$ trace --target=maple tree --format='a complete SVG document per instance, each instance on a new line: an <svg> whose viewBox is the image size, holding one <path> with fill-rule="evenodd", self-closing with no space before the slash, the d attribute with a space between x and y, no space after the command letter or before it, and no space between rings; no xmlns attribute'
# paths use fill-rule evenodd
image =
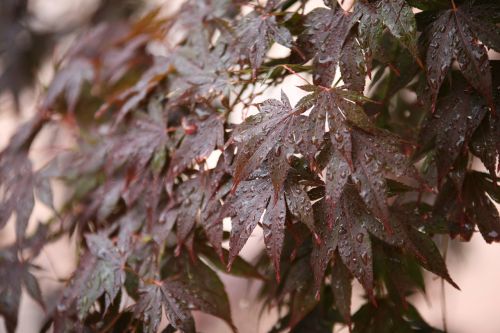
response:
<svg viewBox="0 0 500 333"><path fill-rule="evenodd" d="M355 0L350 8L325 0L325 5L307 10L308 0L187 0L174 15L164 17L158 9L141 16L127 15L105 19L112 7L104 6L74 42L60 62L32 120L20 126L0 156L0 227L14 222L16 241L0 250L0 312L10 333L16 329L22 287L48 314L42 331L158 332L163 312L169 322L163 332L196 332L193 309L221 318L236 333L227 294L218 272L262 281L261 295L265 305L280 307L280 318L270 332L332 332L334 326L347 326L351 332L441 332L427 324L407 298L424 290L423 268L457 287L433 238L450 237L468 241L477 230L487 243L500 241L500 216L494 203L500 203L499 171L500 131L500 61L487 57L500 49L500 4L495 0ZM78 265L55 301L47 299L39 288L36 259L43 247L64 237L74 237L79 249ZM64 128L77 138L42 167L34 170L30 155L34 142L46 128ZM14 48L1 52L2 60L17 65L0 73L0 91L9 89L16 97L22 88L30 85L40 59L24 67ZM262 228L263 254L250 263L239 254L256 227ZM281 88L286 77L299 78L302 96L295 105L288 100L293 88L283 88L280 98L264 98L276 87ZM35 201L53 210L53 217L29 229ZM366 295L366 303L353 314L351 308L353 280L359 281ZM54 203L53 186L55 180L65 185L66 197L63 203ZM4 13L23 16L26 9L7 1ZM274 43L287 49L286 53L269 52ZM232 115L247 115L240 124ZM224 228L223 219L230 220L231 229ZM472 166L480 161L487 172Z"/></svg>

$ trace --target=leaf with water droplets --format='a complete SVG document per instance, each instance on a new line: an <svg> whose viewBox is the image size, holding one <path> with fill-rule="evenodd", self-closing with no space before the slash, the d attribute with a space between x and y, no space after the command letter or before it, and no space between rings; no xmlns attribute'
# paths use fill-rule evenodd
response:
<svg viewBox="0 0 500 333"><path fill-rule="evenodd" d="M352 177L359 190L361 197L373 214L382 220L388 229L392 229L388 226L389 214L386 196L387 188L385 177L389 175L399 177L406 175L414 177L416 173L414 167L410 164L409 160L399 147L401 143L398 137L385 132L380 132L373 135L358 130L353 132L353 145L355 170Z"/></svg>
<svg viewBox="0 0 500 333"><path fill-rule="evenodd" d="M235 193L230 196L224 205L221 212L220 218L230 216L232 225L230 239L230 246L228 266L230 267L232 263L246 242L260 220L265 208L266 208L272 194L272 187L269 178L259 178L251 180L243 181L237 189Z"/></svg>
<svg viewBox="0 0 500 333"><path fill-rule="evenodd" d="M488 47L500 53L500 28L491 14L496 13L497 18L500 11L500 3L490 3L486 2L480 3L474 3L464 2L464 4L458 8L457 15L475 32L478 37L478 39Z"/></svg>
<svg viewBox="0 0 500 333"><path fill-rule="evenodd" d="M349 270L360 282L370 296L373 296L373 280L372 251L370 238L368 232L363 226L361 218L366 212L363 206L359 204L359 198L357 192L351 187L347 187L339 203L339 210L336 217L338 221L334 226L333 232L338 234L338 252L341 259Z"/></svg>
<svg viewBox="0 0 500 333"><path fill-rule="evenodd" d="M418 52L416 44L416 36L417 32L415 18L411 8L404 0L380 0L377 5L379 15L392 34L411 52L414 57L418 59Z"/></svg>
<svg viewBox="0 0 500 333"><path fill-rule="evenodd" d="M156 333L162 317L162 303L166 303L166 311L167 317L171 323L175 323L176 321L175 317L179 318L183 318L185 322L182 326L183 331L194 331L194 320L189 318L188 310L184 307L178 307L176 311L170 306L171 302L164 300L165 296L160 286L154 284L147 285L139 290L140 295L138 300L134 307L134 315L138 318L142 318L142 328L145 333Z"/></svg>
<svg viewBox="0 0 500 333"><path fill-rule="evenodd" d="M467 90L467 86L465 82L455 80L452 92L448 95L442 97L438 102L435 114L429 115L424 124L420 134L421 150L427 149L434 144L437 152L436 157L436 161L438 173L438 180L441 181L455 163L462 150L468 143L472 135L487 112L487 109L478 96L474 96L471 91Z"/></svg>
<svg viewBox="0 0 500 333"><path fill-rule="evenodd" d="M327 207L324 200L320 200L313 205L315 219L317 226L317 228L321 242L314 245L311 255L311 265L313 269L314 277L314 284L316 292L319 292L324 276L326 270L329 264L332 259L338 244L338 233L332 232L327 220Z"/></svg>
<svg viewBox="0 0 500 333"><path fill-rule="evenodd" d="M329 87L332 83L340 56L342 48L349 32L360 15L343 11L339 6L333 9L321 8L316 8L307 15L304 24L305 28L304 32L300 35L297 42L301 49L305 51L308 58L313 58L314 69L313 74L314 83L322 86Z"/></svg>
<svg viewBox="0 0 500 333"><path fill-rule="evenodd" d="M290 32L284 27L279 26L276 20L276 16L265 13L259 15L256 11L252 11L241 19L240 23L236 29L238 38L237 41L235 54L246 59L254 70L258 69L261 65L264 59L266 53L273 42L276 42L287 47L291 47L293 41Z"/></svg>
<svg viewBox="0 0 500 333"><path fill-rule="evenodd" d="M490 106L494 105L492 94L492 81L487 52L484 46L478 42L476 37L468 25L460 11L457 11L455 18L457 32L456 36L457 40L455 48L455 56L461 71L470 84L481 94L485 97Z"/></svg>
<svg viewBox="0 0 500 333"><path fill-rule="evenodd" d="M292 181L285 183L285 194L287 206L292 215L297 219L303 223L314 233L316 229L314 223L314 218L312 206L310 199L302 186Z"/></svg>
<svg viewBox="0 0 500 333"><path fill-rule="evenodd" d="M408 228L410 240L418 250L420 254L415 257L423 267L428 270L443 278L453 286L458 289L460 289L456 283L452 279L449 274L446 264L437 247L431 238L427 235L413 228Z"/></svg>
<svg viewBox="0 0 500 333"><path fill-rule="evenodd" d="M354 186L350 185L345 187L344 191L335 209L334 216L335 220L332 231L323 217L320 221L326 225L321 226L321 230L322 243L314 247L312 255L312 263L315 274L316 286L321 282L324 272L329 262L333 257L335 249L338 248L339 257L349 270L361 283L371 296L373 292L373 275L371 243L369 235L364 225L363 220L367 218L372 218L358 194Z"/></svg>
<svg viewBox="0 0 500 333"><path fill-rule="evenodd" d="M195 159L198 164L204 162L214 150L223 146L224 138L222 119L215 114L205 119L193 120L185 127L193 128L193 131L184 130L184 135L180 145L173 154L169 170L167 176L167 182L172 183L177 176L184 172L187 167L192 164Z"/></svg>
<svg viewBox="0 0 500 333"><path fill-rule="evenodd" d="M352 125L370 132L374 128L370 120L361 107L355 103L362 102L363 96L357 92L339 88L334 88L326 90L313 86L313 94L309 95L315 97L313 107L309 115L309 126L301 126L304 130L300 132L300 137L304 139L303 141L310 142L318 149L321 145L325 137L327 123L330 128L331 143L335 149L339 150L347 162L352 166L352 160L351 153L352 147L350 135L350 129Z"/></svg>
<svg viewBox="0 0 500 333"><path fill-rule="evenodd" d="M334 208L339 200L344 188L348 181L351 171L348 163L342 155L338 151L334 151L329 162L327 166L326 172L325 191L325 195L326 202L330 208Z"/></svg>
<svg viewBox="0 0 500 333"><path fill-rule="evenodd" d="M238 150L234 164L233 186L236 187L240 181L245 179L262 164L265 159L269 157L269 165L271 176L275 190L275 194L277 195L282 186L289 168L286 157L295 146L291 133L295 116L286 95L282 92L282 100L271 99L259 104L259 114L250 117L234 131L232 138L236 143Z"/></svg>
<svg viewBox="0 0 500 333"><path fill-rule="evenodd" d="M59 302L59 307L66 309L75 304L76 306L78 317L82 319L86 317L89 311L100 296L104 295L105 301L105 307L102 312L105 312L123 286L125 279L125 273L123 269L125 264L126 258L104 233L86 235L88 251L82 258L76 271L74 278L69 286L65 288L62 298Z"/></svg>
<svg viewBox="0 0 500 333"><path fill-rule="evenodd" d="M351 309L352 287L352 275L342 261L337 257L333 264L332 271L332 290L334 298L334 302L335 306L343 316L347 323L351 323Z"/></svg>
<svg viewBox="0 0 500 333"><path fill-rule="evenodd" d="M499 118L488 114L477 129L471 139L469 146L472 153L481 159L481 160L490 173L492 177L496 177L496 168L498 157L500 154L500 122Z"/></svg>
<svg viewBox="0 0 500 333"><path fill-rule="evenodd" d="M272 259L276 274L277 281L280 281L280 266L281 252L283 244L285 227L286 208L284 194L280 194L277 201L271 200L268 205L262 223L264 237L264 241L266 246L266 250L270 258Z"/></svg>
<svg viewBox="0 0 500 333"><path fill-rule="evenodd" d="M446 12L430 25L427 28L423 35L424 36L429 39L426 56L427 76L429 86L431 89L433 110L435 107L435 103L441 86L451 65L454 55L453 53L454 39L449 37L456 35L456 30L451 12Z"/></svg>
<svg viewBox="0 0 500 333"><path fill-rule="evenodd" d="M162 289L168 298L174 299L185 304L189 304L191 308L215 316L224 320L231 328L235 333L236 331L231 319L231 312L227 295L225 291L224 286L217 275L213 270L200 260L196 260L192 263L188 262L181 276L174 276L162 281ZM175 324L171 322L175 327Z"/></svg>
<svg viewBox="0 0 500 333"><path fill-rule="evenodd" d="M498 193L499 186L498 181L492 180L483 173L477 172L469 172L465 178L464 183L463 195L465 204L465 210L467 215L471 222L477 224L478 228L486 242L500 242L500 216L498 210L493 202L487 194L488 187L488 183L492 183L497 186L493 186L497 193ZM496 198L492 194L491 198ZM498 201L498 194L496 197Z"/></svg>
<svg viewBox="0 0 500 333"><path fill-rule="evenodd" d="M366 71L364 61L365 61L361 46L360 46L353 31L351 31L346 39L340 56L339 65L340 70L343 81L350 90L356 91L363 93L365 85L365 81Z"/></svg>
<svg viewBox="0 0 500 333"><path fill-rule="evenodd" d="M177 274L162 281L145 281L148 283L140 289L140 295L135 307L135 316L142 319L143 329L147 332L156 332L162 316L162 306L163 304L167 318L172 326L184 332L196 333L194 320L191 311L196 310L213 315L226 321L233 331L237 331L232 323L229 302L222 283L215 272L197 258L194 263L188 262L182 263L182 270Z"/></svg>
<svg viewBox="0 0 500 333"><path fill-rule="evenodd" d="M441 85L449 70L453 58L457 61L463 75L476 90L485 97L490 106L494 107L491 75L486 48L479 42L477 32L489 42L499 47L493 33L486 33L482 23L478 26L477 18L471 15L471 7L465 3L456 10L452 9L440 12L436 19L426 29L422 35L422 39L426 45L427 49L426 59L428 74L428 82L431 89L433 106L438 95ZM492 25L490 31L498 30L496 26Z"/></svg>
<svg viewBox="0 0 500 333"><path fill-rule="evenodd" d="M357 11L361 14L358 27L358 39L365 52L365 57L368 74L371 70L372 57L385 53L382 46L382 40L384 32L384 26L382 21L374 6L370 3L362 1L357 1L354 8Z"/></svg>

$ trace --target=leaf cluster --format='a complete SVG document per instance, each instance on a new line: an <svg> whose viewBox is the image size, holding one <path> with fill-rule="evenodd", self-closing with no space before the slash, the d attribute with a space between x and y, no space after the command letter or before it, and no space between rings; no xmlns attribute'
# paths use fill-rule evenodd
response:
<svg viewBox="0 0 500 333"><path fill-rule="evenodd" d="M307 0L187 0L175 15L164 17L158 8L139 18L118 19L86 28L75 42L56 71L33 120L20 127L0 156L0 228L15 222L16 242L0 250L0 311L9 332L15 331L22 287L46 310L47 316L43 331L157 332L164 313L169 323L163 332L197 332L193 311L201 311L222 319L235 333L228 296L218 272L263 281L260 295L266 305L279 307L281 316L270 332L331 332L334 326L347 325L352 332L439 332L425 322L407 299L415 292L425 292L423 268L457 287L433 238L450 237L468 241L477 230L488 243L500 241L498 158L500 149L500 62L487 56L500 49L500 6L495 0L356 0L352 8L343 8L332 0L306 13ZM79 249L78 265L71 277L67 278L55 303L40 291L35 260L43 247L64 237L74 237ZM77 139L38 170L33 168L30 155L34 141L48 128L68 129ZM264 248L255 262L245 261L239 254L256 229L262 229ZM34 233L27 232L33 207L38 201L53 210L53 218L41 222ZM363 286L367 302L355 313L350 312L354 279ZM290 75L306 82L281 93L280 99L266 98ZM55 180L66 185L66 197L63 203L54 203L53 187ZM270 47L279 43L288 53L276 56ZM301 94L296 103L291 103L292 90ZM481 160L487 173L474 167ZM245 114L242 123L233 120Z"/></svg>

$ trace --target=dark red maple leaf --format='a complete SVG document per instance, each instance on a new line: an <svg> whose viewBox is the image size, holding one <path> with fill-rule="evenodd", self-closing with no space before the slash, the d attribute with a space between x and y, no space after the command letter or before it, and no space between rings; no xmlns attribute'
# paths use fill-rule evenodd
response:
<svg viewBox="0 0 500 333"><path fill-rule="evenodd" d="M304 24L305 28L304 32L300 35L297 42L301 49L305 50L307 58L313 58L314 66L314 74L313 72L314 83L323 86L328 87L332 84L337 66L340 59L341 51L349 32L356 22L360 15L343 11L339 6L335 8L316 8L306 16Z"/></svg>
<svg viewBox="0 0 500 333"><path fill-rule="evenodd" d="M422 37L428 39L428 45L426 58L428 81L432 94L433 110L441 86L451 65L453 59L457 61L463 75L476 90L485 97L490 106L494 108L492 82L487 53L485 46L479 42L478 35L482 43L495 49L500 48L499 31L497 26L490 22L486 21L478 23L479 18L485 7L480 6L476 8L474 5L465 4L455 8L441 11L435 20L426 29Z"/></svg>
<svg viewBox="0 0 500 333"><path fill-rule="evenodd" d="M156 332L161 319L163 307L170 324L175 328L187 333L192 333L196 332L194 319L191 313L192 310L198 310L213 315L222 319L228 323L234 332L236 331L231 319L229 303L223 284L215 273L206 265L198 259L178 275L167 278L161 281L154 281L146 285L142 288L139 300L135 308L135 315L140 318L144 318L144 329L148 332Z"/></svg>
<svg viewBox="0 0 500 333"><path fill-rule="evenodd" d="M289 100L282 91L281 101L273 99L268 100L258 105L259 109L259 113L248 118L233 132L232 139L236 144L238 151L234 162L233 189L237 187L240 181L245 179L255 170L261 165L266 158L269 160L270 175L277 195L282 187L289 169L287 157L296 150L293 134L294 124L299 117L296 110L292 109Z"/></svg>
<svg viewBox="0 0 500 333"><path fill-rule="evenodd" d="M438 176L438 180L441 181L453 165L464 148L467 148L469 142L474 132L488 112L486 105L482 103L481 98L473 93L462 80L455 80L452 91L447 95L439 99L435 113L429 115L420 133L421 151L429 148L434 144L436 148L436 160Z"/></svg>
<svg viewBox="0 0 500 333"><path fill-rule="evenodd" d="M236 27L237 37L235 47L235 52L236 56L242 58L250 63L251 67L254 71L260 67L264 59L266 53L273 42L280 44L287 47L292 47L292 37L289 31L284 27L277 24L275 16L270 13L272 9L272 2L269 2L262 13L255 11L251 12L242 18L241 23Z"/></svg>

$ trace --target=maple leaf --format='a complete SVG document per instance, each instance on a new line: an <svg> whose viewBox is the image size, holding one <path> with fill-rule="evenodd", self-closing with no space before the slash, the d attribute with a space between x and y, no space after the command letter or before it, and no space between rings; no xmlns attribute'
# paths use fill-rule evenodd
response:
<svg viewBox="0 0 500 333"><path fill-rule="evenodd" d="M103 24L92 29L78 38L78 42L72 45L66 56L66 61L57 72L48 89L43 104L44 109L52 108L60 95L64 95L67 106L67 111L71 113L75 111L84 83L95 81L111 86L122 78L133 67L143 62L150 57L144 54L144 47L154 35L155 28L158 28L156 17L158 12L153 10L133 25L118 21L110 24ZM137 34L135 30L138 26L143 29L143 34Z"/></svg>
<svg viewBox="0 0 500 333"><path fill-rule="evenodd" d="M400 139L395 136L388 133L379 133L374 136L358 130L352 132L353 142L353 158L355 167L351 177L359 189L360 195L373 214L382 220L388 229L391 229L387 224L389 217L388 206L386 200L387 185L385 177L389 176L396 177L400 177L407 176L415 178L416 172L406 155L402 151L400 147Z"/></svg>
<svg viewBox="0 0 500 333"><path fill-rule="evenodd" d="M317 305L318 301L315 297L312 283L313 277L306 255L292 263L286 274L286 278L277 298L283 300L288 294L290 298L290 316L288 326L293 330L308 314Z"/></svg>
<svg viewBox="0 0 500 333"><path fill-rule="evenodd" d="M463 75L476 90L485 97L489 105L493 108L492 81L487 53L485 46L478 42L478 34L484 44L497 49L500 45L498 38L499 30L495 25L487 22L478 23L477 10L472 6L465 4L455 9L441 11L439 16L427 27L422 36L427 42L426 58L428 83L432 94L433 110L441 86L448 72L453 60L457 61Z"/></svg>
<svg viewBox="0 0 500 333"><path fill-rule="evenodd" d="M376 8L368 2L361 1L357 1L353 9L361 14L359 21L357 34L359 41L365 52L366 63L368 72L371 72L371 59L373 55L384 54L381 44L384 32L384 26L382 21L377 13Z"/></svg>
<svg viewBox="0 0 500 333"><path fill-rule="evenodd" d="M324 143L327 123L330 128L329 135L334 148L340 152L351 166L352 162L351 154L350 125L354 125L367 130L371 130L372 126L369 119L364 112L355 102L364 99L358 93L340 88L332 88L327 90L314 86L307 85L299 87L306 91L312 91L313 93L304 97L296 106L306 109L312 107L311 111L308 117L297 117L294 126L294 134L297 144L297 148L315 167L316 161L316 154Z"/></svg>
<svg viewBox="0 0 500 333"><path fill-rule="evenodd" d="M15 249L0 250L0 252L0 292L2 296L0 303L0 313L4 318L6 326L7 332L15 332L18 321L18 314L21 298L21 288L24 286L29 295L43 307L45 307L40 288L37 280L30 270L33 266L28 262L23 262L19 261Z"/></svg>
<svg viewBox="0 0 500 333"><path fill-rule="evenodd" d="M479 125L470 141L469 148L473 154L479 157L489 171L492 177L495 178L499 167L496 169L498 157L500 154L500 123L498 117L490 113L489 115L485 116L480 126ZM500 61L491 61L492 77L493 85L496 86L500 85ZM497 89L494 96L496 103L496 108L500 107L500 91Z"/></svg>
<svg viewBox="0 0 500 333"><path fill-rule="evenodd" d="M70 113L74 112L84 83L94 79L95 71L91 62L85 59L77 59L72 61L59 71L49 87L45 101L46 108L54 104L59 96L63 93Z"/></svg>
<svg viewBox="0 0 500 333"><path fill-rule="evenodd" d="M463 184L459 189L453 182L449 181L445 183L436 200L434 211L434 218L438 219L442 218L449 223L449 227L452 235L457 235L466 240L470 239L474 231L474 226L477 225L483 237L488 243L500 241L500 216L492 200L498 202L500 198L498 191L498 182L490 178L487 174L475 171L465 173Z"/></svg>
<svg viewBox="0 0 500 333"><path fill-rule="evenodd" d="M261 66L266 53L273 42L280 44L286 47L291 47L292 43L292 37L289 31L285 27L279 26L274 15L269 12L272 8L269 4L262 14L255 11L253 11L243 17L240 23L236 28L237 38L236 37L235 53L245 60L247 60L254 71Z"/></svg>
<svg viewBox="0 0 500 333"><path fill-rule="evenodd" d="M316 8L307 15L304 23L305 29L298 39L297 44L305 51L308 58L313 58L314 69L313 74L314 83L322 86L329 87L332 83L339 60L341 55L341 51L349 32L356 22L360 15L343 11L339 6L335 8Z"/></svg>
<svg viewBox="0 0 500 333"><path fill-rule="evenodd" d="M490 173L493 178L497 175L496 168L497 162L500 155L500 123L498 118L488 114L483 120L480 126L478 127L470 141L469 147L472 153L480 158Z"/></svg>
<svg viewBox="0 0 500 333"><path fill-rule="evenodd" d="M407 47L414 57L418 59L418 52L416 44L416 37L417 31L415 18L411 8L404 0L384 0L377 2L377 11L383 22L394 36L406 47Z"/></svg>
<svg viewBox="0 0 500 333"><path fill-rule="evenodd" d="M286 214L286 203L288 202L293 214L312 229L313 234L317 233L312 223L310 214L312 210L310 200L301 190L294 189L295 193L289 187L286 191L282 190L277 195L273 194L273 188L269 173L263 170L259 170L249 179L242 182L223 206L220 217L230 216L232 223L228 268L232 263L261 219L264 232L264 239L269 257L272 258L278 282L280 278L280 260L284 237Z"/></svg>
<svg viewBox="0 0 500 333"><path fill-rule="evenodd" d="M222 241L222 225L217 218L221 208L220 200L229 192L229 183L225 182L223 178L227 172L221 168L222 163L219 163L216 169L206 171L197 177L183 182L175 188L172 194L172 199L167 206L162 214L161 218L167 220L167 224L175 222L177 226L177 230L178 246L182 245L188 240L195 225L199 223L202 225L209 240L215 248L221 259L223 259L221 243ZM162 237L164 239L167 234Z"/></svg>
<svg viewBox="0 0 500 333"><path fill-rule="evenodd" d="M332 259L336 249L338 248L339 257L349 270L361 283L370 295L372 295L373 285L373 274L371 245L369 236L364 224L369 223L380 224L369 213L353 186L346 186L334 212L336 222L331 231L324 216L320 220L323 225L321 230L320 237L323 241L319 246L315 246L312 255L312 263L315 274L316 286L318 287L328 263ZM321 206L317 206L319 211Z"/></svg>
<svg viewBox="0 0 500 333"><path fill-rule="evenodd" d="M313 89L316 101L309 115L309 121L315 124L308 127L306 133L300 132L302 139L304 136L314 139L324 137L327 119L330 128L329 135L331 139L333 151L330 156L330 161L326 164L325 197L330 207L334 208L350 177L355 182L363 199L372 212L386 224L389 214L386 198L387 187L385 177L389 176L398 177L407 176L416 177L416 172L399 147L401 142L397 137L386 132L375 129L362 109L350 100L360 99L359 94L337 88L326 91ZM330 218L330 223L334 222Z"/></svg>
<svg viewBox="0 0 500 333"><path fill-rule="evenodd" d="M79 319L85 318L93 305L101 295L105 296L105 311L113 301L125 282L125 273L123 269L126 261L126 258L106 235L102 234L88 234L86 238L89 251L82 258L76 271L72 282L64 291L62 297L59 301L57 309L59 315L63 316L75 306ZM80 297L83 293L86 297Z"/></svg>
<svg viewBox="0 0 500 333"><path fill-rule="evenodd" d="M451 93L439 99L435 113L428 116L424 124L420 133L421 151L427 149L434 143L436 150L436 160L438 176L438 181L441 181L453 165L463 149L466 148L474 132L488 112L486 106L482 103L481 99L472 92L463 81L455 81Z"/></svg>
<svg viewBox="0 0 500 333"><path fill-rule="evenodd" d="M257 177L255 179L242 182L233 195L229 198L227 203L224 204L221 216L223 217L228 215L231 217L232 225L230 241L229 266L243 247L253 230L257 225L264 211L268 205L272 191L272 187L268 177ZM259 193L259 195L254 194Z"/></svg>
<svg viewBox="0 0 500 333"><path fill-rule="evenodd" d="M389 221L393 233L388 233L384 225L372 215L358 193L354 185L347 184L333 213L335 222L331 228L327 218L332 218L325 208L326 204L324 200L315 204L316 221L319 225L321 244L315 246L311 255L311 263L314 271L316 290L319 288L325 271L337 248L339 257L353 276L357 278L364 287L370 297L373 297L373 276L371 235L393 246L404 249L413 255L426 268L444 278L454 286L457 286L450 278L444 262L432 241L424 234L412 228L404 226L401 221L393 219Z"/></svg>
<svg viewBox="0 0 500 333"><path fill-rule="evenodd" d="M57 67L54 80L42 98L41 114L17 133L0 156L0 227L16 217L16 243L0 250L0 280L16 280L1 285L0 313L6 317L7 328L13 331L23 288L41 303L41 294L33 273L33 260L44 246L71 233L81 246L77 268L57 304L48 314L43 330L65 331L158 331L164 312L169 322L164 331L196 332L193 310L221 317L234 331L227 294L212 267L240 277L261 279L265 305L278 305L281 316L272 332L331 332L335 325L346 325L355 332L402 331L434 331L406 300L413 292L424 289L422 267L458 288L449 275L444 259L431 237L436 234L469 240L477 228L487 242L500 241L500 217L494 206L500 199L497 171L500 146L498 119L489 109L498 108L498 62L486 60L490 49L499 51L499 5L489 0L463 1L433 0L359 0L346 12L333 0L325 0L326 9L304 7L305 1L187 0L178 12L161 18L157 9L142 19L117 20L92 28L78 39ZM308 93L293 108L285 95L258 104L258 113L236 126L231 123L233 110L248 107L291 74L306 81L311 74L315 83L299 87ZM70 131L76 138L61 150L56 139L48 144L57 157L40 169L34 171L28 156L41 152L30 145L48 120L52 126ZM255 267L238 256L256 226L263 228L263 252ZM52 209L55 215L28 238L26 226L36 198ZM371 302L351 316L352 280L357 278ZM423 122L416 158L425 156L421 170L435 190L427 187L409 159L420 123ZM62 182L72 191L62 206L53 204L52 181ZM472 154L481 159L490 174L471 170ZM267 54L274 42L292 49L289 54ZM78 121L58 113L59 101L76 114ZM0 90L18 69L8 68L0 79ZM221 154L214 169L207 158L219 149ZM6 65L23 63L9 57L18 53L7 51ZM13 35L0 23L0 34L11 41ZM130 296L131 306L122 307L122 292ZM223 231L224 218L231 218L231 232ZM264 77L265 85L254 84L258 73ZM14 93L25 77L15 80ZM28 63L22 74L37 67ZM411 6L423 10L414 17ZM425 69L420 63L420 54L427 60ZM370 77L370 86L365 88L365 74Z"/></svg>
<svg viewBox="0 0 500 333"><path fill-rule="evenodd" d="M108 172L112 172L124 165L133 166L134 169L141 170L145 168L147 164L151 162L154 154L170 144L165 127L158 121L146 115L138 114L131 123L127 132L114 134L111 139L106 148L108 152L107 163Z"/></svg>
<svg viewBox="0 0 500 333"><path fill-rule="evenodd" d="M0 154L0 229L4 227L13 213L16 215L16 238L18 242L22 242L35 203L34 190L36 186L37 193L43 195L47 193L43 187L47 184L39 181L40 177L34 175L32 168L32 164L28 156L28 152L31 145L36 136L43 127L47 120L43 114L37 114L34 118L22 125L12 137L7 147Z"/></svg>
<svg viewBox="0 0 500 333"><path fill-rule="evenodd" d="M334 298L334 302L335 306L339 311L349 325L351 321L351 309L352 287L352 276L348 269L337 254L335 258L334 263L332 269L331 280L331 286Z"/></svg>
<svg viewBox="0 0 500 333"><path fill-rule="evenodd" d="M354 333L358 333L365 332L369 333L382 332L418 332L443 333L443 332L428 325L422 318L416 309L410 304L405 308L399 307L388 299L377 299L376 305L371 303L367 303L360 308L353 316L353 321L354 325L352 331Z"/></svg>
<svg viewBox="0 0 500 333"><path fill-rule="evenodd" d="M158 285L150 285L146 286L140 290L140 297L135 307L135 316L143 318L143 329L147 332L156 332L162 316L162 304L163 304L167 318L172 326L185 332L195 332L195 325L194 320L185 301L181 299L174 298L171 292L168 288L168 282L166 286L162 284Z"/></svg>
<svg viewBox="0 0 500 333"><path fill-rule="evenodd" d="M354 11L360 15L358 30L358 37L361 45L365 51L366 64L369 74L371 70L372 57L378 58L386 62L387 58L392 56L394 52L389 52L383 43L386 27L399 43L408 49L411 54L422 67L417 48L416 38L417 34L416 21L410 6L404 0L390 0L386 1L380 0L373 3L362 1L356 3Z"/></svg>
<svg viewBox="0 0 500 333"><path fill-rule="evenodd" d="M282 92L281 101L274 99L267 100L259 105L259 113L246 119L245 122L236 128L232 136L238 150L234 163L234 172L233 177L234 189L237 187L240 181L245 179L255 170L261 165L267 157L270 161L269 165L272 181L277 196L281 188L288 172L287 156L294 151L294 140L292 134L293 127L296 116L286 95Z"/></svg>
<svg viewBox="0 0 500 333"><path fill-rule="evenodd" d="M342 78L343 81L350 90L357 91L361 93L364 92L366 71L365 64L365 58L363 54L361 46L356 39L356 36L353 30L351 30L344 43L339 60L339 66Z"/></svg>
<svg viewBox="0 0 500 333"><path fill-rule="evenodd" d="M384 284L394 302L400 303L403 308L408 306L407 296L412 294L417 290L425 293L424 277L421 269L416 260L385 245L382 245L382 249L377 248L374 263L375 269L384 282Z"/></svg>
<svg viewBox="0 0 500 333"><path fill-rule="evenodd" d="M186 333L195 332L195 323L191 313L192 310L198 310L213 315L222 319L228 323L233 331L237 331L231 321L229 302L222 283L216 274L200 260L196 260L195 262L187 267L185 272L181 272L181 275L170 277L146 286L142 289L140 298L135 307L135 316L143 318L144 328L149 332L155 332L161 319L161 308L163 304L168 320L172 326Z"/></svg>
<svg viewBox="0 0 500 333"><path fill-rule="evenodd" d="M170 59L159 56L154 58L154 65L148 69L134 85L113 96L100 106L95 115L98 119L100 117L113 106L119 107L117 113L115 120L115 125L121 123L126 116L132 111L136 109L154 90L165 78L170 70Z"/></svg>
<svg viewBox="0 0 500 333"><path fill-rule="evenodd" d="M193 121L187 120L187 124L182 141L179 146L175 151L172 157L167 175L167 182L172 183L174 179L184 171L195 159L198 164L204 162L216 148L222 148L224 140L224 130L221 118L215 114L203 119L197 120L193 118Z"/></svg>

